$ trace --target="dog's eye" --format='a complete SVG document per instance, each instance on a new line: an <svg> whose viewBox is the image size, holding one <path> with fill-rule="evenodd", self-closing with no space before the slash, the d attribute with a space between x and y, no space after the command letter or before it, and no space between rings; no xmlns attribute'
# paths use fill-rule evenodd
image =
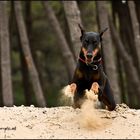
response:
<svg viewBox="0 0 140 140"><path fill-rule="evenodd" d="M85 43L88 44L89 42L89 40L85 40Z"/></svg>
<svg viewBox="0 0 140 140"><path fill-rule="evenodd" d="M89 42L88 40L84 40L83 43L84 47L87 47Z"/></svg>
<svg viewBox="0 0 140 140"><path fill-rule="evenodd" d="M93 41L94 44L97 44L97 41Z"/></svg>
<svg viewBox="0 0 140 140"><path fill-rule="evenodd" d="M96 46L98 46L100 44L96 41L95 41L92 43Z"/></svg>

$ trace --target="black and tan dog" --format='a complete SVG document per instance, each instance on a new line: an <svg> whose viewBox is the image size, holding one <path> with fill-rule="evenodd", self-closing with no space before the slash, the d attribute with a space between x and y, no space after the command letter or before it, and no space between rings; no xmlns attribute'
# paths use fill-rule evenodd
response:
<svg viewBox="0 0 140 140"><path fill-rule="evenodd" d="M109 81L103 70L103 67L101 61L102 61L101 50L101 45L102 37L103 33L107 30L107 28L102 31L101 33L91 32L85 32L85 30L79 25L81 32L81 36L80 38L82 45L76 69L74 74L73 79L70 85L71 91L72 92L74 93L74 108L80 108L81 104L81 99L84 98L86 89L91 90L93 90L95 94L96 93L98 92L98 99L106 105L110 111L115 109L116 106L115 101L113 96L112 91L110 87ZM94 88L94 83L98 83L99 87L98 90Z"/></svg>

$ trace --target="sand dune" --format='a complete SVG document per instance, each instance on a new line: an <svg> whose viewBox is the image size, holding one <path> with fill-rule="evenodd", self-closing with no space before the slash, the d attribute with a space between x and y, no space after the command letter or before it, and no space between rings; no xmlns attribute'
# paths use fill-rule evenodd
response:
<svg viewBox="0 0 140 140"><path fill-rule="evenodd" d="M24 139L29 138L37 138L41 139L45 138L52 139L72 139L76 138L78 139L83 138L110 139L117 139L115 138L123 139L132 138L130 139L140 138L140 110L131 109L124 104L117 105L117 107L115 111L110 112L106 110L100 109L96 109L87 108L91 105L89 102L81 109L74 109L68 106L49 108L37 108L32 106L28 107L21 106L17 107L16 106L12 107L0 107L0 138L20 138Z"/></svg>

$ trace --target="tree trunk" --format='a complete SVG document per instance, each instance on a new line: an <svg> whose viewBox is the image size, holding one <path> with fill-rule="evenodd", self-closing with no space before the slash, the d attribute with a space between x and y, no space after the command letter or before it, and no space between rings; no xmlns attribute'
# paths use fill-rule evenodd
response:
<svg viewBox="0 0 140 140"><path fill-rule="evenodd" d="M27 32L28 37L29 39L30 47L31 51L35 66L38 72L39 79L42 86L43 92L44 90L44 85L42 73L43 73L42 71L42 67L40 66L40 62L39 58L37 54L36 48L34 47L32 41L33 43L33 36L32 34L33 30L32 15L32 1L26 1L25 4L25 21ZM30 90L29 92L31 92Z"/></svg>
<svg viewBox="0 0 140 140"><path fill-rule="evenodd" d="M13 101L12 84L11 69L10 52L10 43L8 25L8 15L6 10L7 2L5 1L0 1L0 35L1 51L1 69L2 85L3 102L3 104L6 106L11 106L13 105Z"/></svg>
<svg viewBox="0 0 140 140"><path fill-rule="evenodd" d="M114 5L117 7L116 10L118 14L119 19L120 35L122 39L124 46L126 49L126 50L132 57L133 62L135 67L138 68L138 60L135 44L134 39L134 35L132 25L130 14L130 12L127 1L126 2L124 5L121 0L116 0L118 1L113 1ZM127 27L126 25L127 22Z"/></svg>
<svg viewBox="0 0 140 140"><path fill-rule="evenodd" d="M118 71L119 77L119 86L121 90L121 98L122 102L128 103L127 100L126 95L127 97L128 89L126 86L127 81L126 83L127 79L126 81L126 77L125 73L126 75L124 67L123 62L119 54L118 50L116 50L117 60L116 58ZM117 15L117 11L118 7L117 8L114 1L112 1L112 11L113 23L116 29L117 27L117 17L118 19ZM124 36L124 34L122 31L121 37L123 33Z"/></svg>
<svg viewBox="0 0 140 140"><path fill-rule="evenodd" d="M21 5L20 1L14 1L15 10L16 18L17 23L20 37L20 39L23 51L26 62L29 72L30 76L30 81L31 79L33 89L35 94L38 106L43 107L47 106L46 105L46 102L44 96L43 97L43 93L40 83L38 73L35 66L32 58L30 49L29 45L29 41L28 39L26 30L24 20L23 18Z"/></svg>
<svg viewBox="0 0 140 140"><path fill-rule="evenodd" d="M47 17L49 21L49 22L52 26L54 32L54 36L56 34L57 39L58 37L58 42L60 45L60 49L62 54L63 60L66 66L68 72L70 76L70 78L71 80L75 69L76 64L72 53L69 48L68 44L62 31L59 23L53 11L53 10L49 4L49 2L47 1L42 2L44 3L45 8ZM58 46L56 43L56 47Z"/></svg>
<svg viewBox="0 0 140 140"><path fill-rule="evenodd" d="M78 24L82 25L82 23L80 15L80 11L79 9L76 1L63 1L64 8L66 16L66 17L68 24L70 32L72 44L73 44L73 48L76 60L78 56L78 55L80 51L81 44L80 39L81 32L80 31Z"/></svg>
<svg viewBox="0 0 140 140"><path fill-rule="evenodd" d="M22 47L21 49L21 45L19 42L19 48L20 46L19 50L20 48L19 52L20 50L20 57L21 65L22 77L22 81L24 90L24 94L26 103L27 106L32 104L32 99L33 97L31 88L31 84L29 78L29 74L25 58L23 52Z"/></svg>
<svg viewBox="0 0 140 140"><path fill-rule="evenodd" d="M24 93L26 102L26 105L28 105L32 104L33 95L33 91L31 87L30 88L31 84L31 83L29 79L29 73L26 63L24 56L23 51L21 47L19 47L20 49L20 57L21 61L22 73L22 77L24 89ZM25 1L25 21L26 25L27 33L29 39L30 45L31 50L33 59L34 59L34 57L31 43L32 39L32 35L31 34L32 30L32 26L31 11L31 1ZM21 43L18 44L21 45Z"/></svg>
<svg viewBox="0 0 140 140"><path fill-rule="evenodd" d="M25 1L25 20L27 31L28 36L29 40L32 40L32 33L31 35L32 31L32 17L31 10L32 12L31 7L32 1Z"/></svg>
<svg viewBox="0 0 140 140"><path fill-rule="evenodd" d="M23 53L21 46L19 34L16 34L16 35L18 50L15 50L20 52L20 63L21 67L20 65L21 69L22 80L24 95L25 95L26 105L31 105L32 103L31 98L32 100L32 95L30 91L31 87L31 85L29 81L28 71L25 59ZM12 0L11 5L10 17L9 24L10 22L9 26L10 25L9 29L10 27L10 41L12 45L13 43L13 37L17 31L18 30L15 18L14 6L14 2Z"/></svg>
<svg viewBox="0 0 140 140"><path fill-rule="evenodd" d="M139 23L139 33L140 31L140 1L133 1L135 2L136 12Z"/></svg>
<svg viewBox="0 0 140 140"><path fill-rule="evenodd" d="M137 94L138 98L140 98L140 88L139 84L140 86L140 81L138 77L136 69L133 64L132 60L128 53L126 52L117 32L114 27L113 22L112 24L111 18L109 21L111 30L112 38L115 44L116 48L117 49L118 49L120 56L124 62L125 65L127 65L126 71L127 69L127 75L131 80L129 81L134 89L135 89L135 92L132 94Z"/></svg>
<svg viewBox="0 0 140 140"><path fill-rule="evenodd" d="M115 62L115 57L114 50L112 46L112 42L111 38L110 31L108 31L105 33L105 37L103 39L102 46L105 63L105 69L108 77L110 81L110 84L111 86L115 97L116 103L120 103L121 101L120 96L121 98L120 87L119 89L118 79L117 70ZM96 1L97 12L98 14L99 29L101 30L107 28L105 27L109 27L108 18L108 12L106 8L106 2L104 1Z"/></svg>
<svg viewBox="0 0 140 140"><path fill-rule="evenodd" d="M130 14L128 5L127 0L125 4L123 4L121 0L116 0L118 1L112 1L112 2L115 6L114 5L117 14L118 14L119 23L119 27L121 39L123 44L124 44L125 49L125 53L126 51L130 56L135 67L138 68L138 62L137 55L135 47L134 39L134 35L131 22ZM124 81L123 81L126 85L126 91L128 95L127 94L128 98L128 101L129 105L133 106L134 102L134 100L133 100L135 96L136 95L132 95L134 94L135 90L132 85L131 82L131 77L127 76L130 74L127 73L128 69L125 65L124 61L123 60L123 65L126 77L125 75L124 77ZM127 27L126 25L127 22Z"/></svg>
<svg viewBox="0 0 140 140"><path fill-rule="evenodd" d="M135 6L134 1L128 1L128 3L130 14L132 25L133 32L134 36L134 41L137 54L137 57L135 55L135 58L134 58L136 62L136 58L139 58L138 59L137 65L140 73L140 39L139 28L139 24L136 13L136 9Z"/></svg>

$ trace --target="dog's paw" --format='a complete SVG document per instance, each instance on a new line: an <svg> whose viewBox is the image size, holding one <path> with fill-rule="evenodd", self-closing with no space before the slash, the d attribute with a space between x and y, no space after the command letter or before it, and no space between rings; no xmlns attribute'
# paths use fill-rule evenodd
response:
<svg viewBox="0 0 140 140"><path fill-rule="evenodd" d="M73 84L70 84L70 92L74 94L76 90L77 87L75 83L71 83Z"/></svg>
<svg viewBox="0 0 140 140"><path fill-rule="evenodd" d="M97 95L92 91L94 90L85 90L85 92L86 98L93 101L97 101L98 99L98 95Z"/></svg>
<svg viewBox="0 0 140 140"><path fill-rule="evenodd" d="M94 82L91 87L91 90L96 94L98 94L99 90L99 84L96 82Z"/></svg>
<svg viewBox="0 0 140 140"><path fill-rule="evenodd" d="M65 96L73 98L75 92L77 87L75 83L72 83L72 84L65 86L62 90L62 92Z"/></svg>

